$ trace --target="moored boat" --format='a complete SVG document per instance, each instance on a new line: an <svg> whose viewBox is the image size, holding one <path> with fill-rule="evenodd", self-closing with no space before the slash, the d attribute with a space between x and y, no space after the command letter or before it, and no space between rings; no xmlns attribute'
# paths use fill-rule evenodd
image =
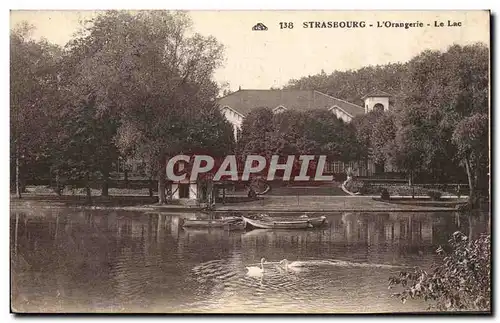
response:
<svg viewBox="0 0 500 323"><path fill-rule="evenodd" d="M190 228L237 228L241 227L242 223L242 219L239 217L230 217L232 218L214 219L185 219L184 222L183 227Z"/></svg>
<svg viewBox="0 0 500 323"><path fill-rule="evenodd" d="M243 220L246 226L250 225L251 227L263 229L306 229L312 227L312 224L307 220L279 220L270 218L266 219L261 219L246 217L242 216Z"/></svg>
<svg viewBox="0 0 500 323"><path fill-rule="evenodd" d="M326 216L310 217L309 218L307 215L300 217L308 220L312 225L314 227L319 227L327 223Z"/></svg>
<svg viewBox="0 0 500 323"><path fill-rule="evenodd" d="M259 219L266 221L302 221L306 220L310 222L313 227L319 227L327 223L326 216L321 216L311 217L306 214L303 215L299 217L289 217L291 216L283 217L270 217L269 215L265 214L261 214L260 216L259 214Z"/></svg>

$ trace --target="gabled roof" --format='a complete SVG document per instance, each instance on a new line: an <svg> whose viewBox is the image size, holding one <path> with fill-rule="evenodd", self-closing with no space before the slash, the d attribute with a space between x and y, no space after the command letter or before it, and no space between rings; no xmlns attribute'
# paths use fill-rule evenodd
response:
<svg viewBox="0 0 500 323"><path fill-rule="evenodd" d="M288 89L284 90L239 90L219 99L218 102L221 107L227 106L240 113L245 116L254 108L265 107L273 109L279 106L283 106L287 109L302 111L317 109L328 108L335 106L340 108L353 117L364 113L364 108L355 104L344 101L314 90L299 90Z"/></svg>
<svg viewBox="0 0 500 323"><path fill-rule="evenodd" d="M332 104L331 103L330 107L337 107L341 109L348 114L353 117L364 114L364 108L358 105L339 99L323 93L316 91L315 92L328 98Z"/></svg>
<svg viewBox="0 0 500 323"><path fill-rule="evenodd" d="M379 90L375 90L371 92L362 97L361 99L364 99L368 97L392 97L392 95L386 92Z"/></svg>

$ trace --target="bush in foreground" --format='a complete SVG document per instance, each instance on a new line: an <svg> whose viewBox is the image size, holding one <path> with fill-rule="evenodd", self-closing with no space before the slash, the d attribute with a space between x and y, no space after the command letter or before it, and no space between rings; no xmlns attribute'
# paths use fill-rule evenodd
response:
<svg viewBox="0 0 500 323"><path fill-rule="evenodd" d="M436 266L429 272L419 269L412 272L400 272L399 276L389 278L389 288L399 285L403 287L403 291L393 295L400 298L403 303L409 298L420 299L431 302L430 307L437 310L460 311L491 311L491 255L490 248L491 244L490 235L483 234L480 238L470 241L462 232L455 232L450 240L451 251L447 254L441 247L436 251L444 256L442 264Z"/></svg>

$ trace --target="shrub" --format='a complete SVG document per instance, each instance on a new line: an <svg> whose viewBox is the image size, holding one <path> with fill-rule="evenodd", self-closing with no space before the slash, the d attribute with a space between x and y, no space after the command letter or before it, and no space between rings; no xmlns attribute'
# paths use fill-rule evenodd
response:
<svg viewBox="0 0 500 323"><path fill-rule="evenodd" d="M346 189L353 193L357 193L360 192L364 184L363 183L365 182L354 179L352 179L346 183Z"/></svg>
<svg viewBox="0 0 500 323"><path fill-rule="evenodd" d="M462 232L455 232L449 241L451 252L447 253L440 247L436 252L444 257L442 263L433 267L430 272L418 268L412 272L400 272L399 276L389 278L389 288L399 285L405 288L402 292L393 294L404 303L409 298L431 301L430 308L453 311L459 310L482 311L491 311L491 242L490 235L481 235L479 239L470 241Z"/></svg>
<svg viewBox="0 0 500 323"><path fill-rule="evenodd" d="M390 199L390 195L387 189L386 188L382 188L381 191L381 199L385 200L389 200Z"/></svg>
<svg viewBox="0 0 500 323"><path fill-rule="evenodd" d="M442 193L439 191L431 190L427 193L428 195L431 199L436 201L441 199Z"/></svg>
<svg viewBox="0 0 500 323"><path fill-rule="evenodd" d="M361 186L359 190L360 193L363 194L369 194L372 190L373 189L371 184L369 182L365 182L363 181Z"/></svg>

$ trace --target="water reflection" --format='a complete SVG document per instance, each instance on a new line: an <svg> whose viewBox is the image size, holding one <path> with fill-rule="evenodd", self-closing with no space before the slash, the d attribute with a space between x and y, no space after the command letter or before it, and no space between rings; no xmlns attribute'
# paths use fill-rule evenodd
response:
<svg viewBox="0 0 500 323"><path fill-rule="evenodd" d="M69 312L75 311L96 312L137 312L264 311L271 312L294 311L318 312L399 311L425 310L425 306L418 302L402 305L387 293L387 278L391 273L407 266L429 266L437 260L434 251L438 245L445 243L453 231L460 230L473 237L489 228L486 214L476 218L459 217L451 213L349 213L328 215L328 225L321 230L293 231L254 230L247 232L232 232L221 230L186 230L181 228L182 218L194 217L194 214L149 214L107 211L32 210L31 212L11 212L12 305L16 311ZM268 259L263 276L257 279L247 276L245 267L259 264L261 257ZM301 271L283 271L277 266L278 260L302 261Z"/></svg>

